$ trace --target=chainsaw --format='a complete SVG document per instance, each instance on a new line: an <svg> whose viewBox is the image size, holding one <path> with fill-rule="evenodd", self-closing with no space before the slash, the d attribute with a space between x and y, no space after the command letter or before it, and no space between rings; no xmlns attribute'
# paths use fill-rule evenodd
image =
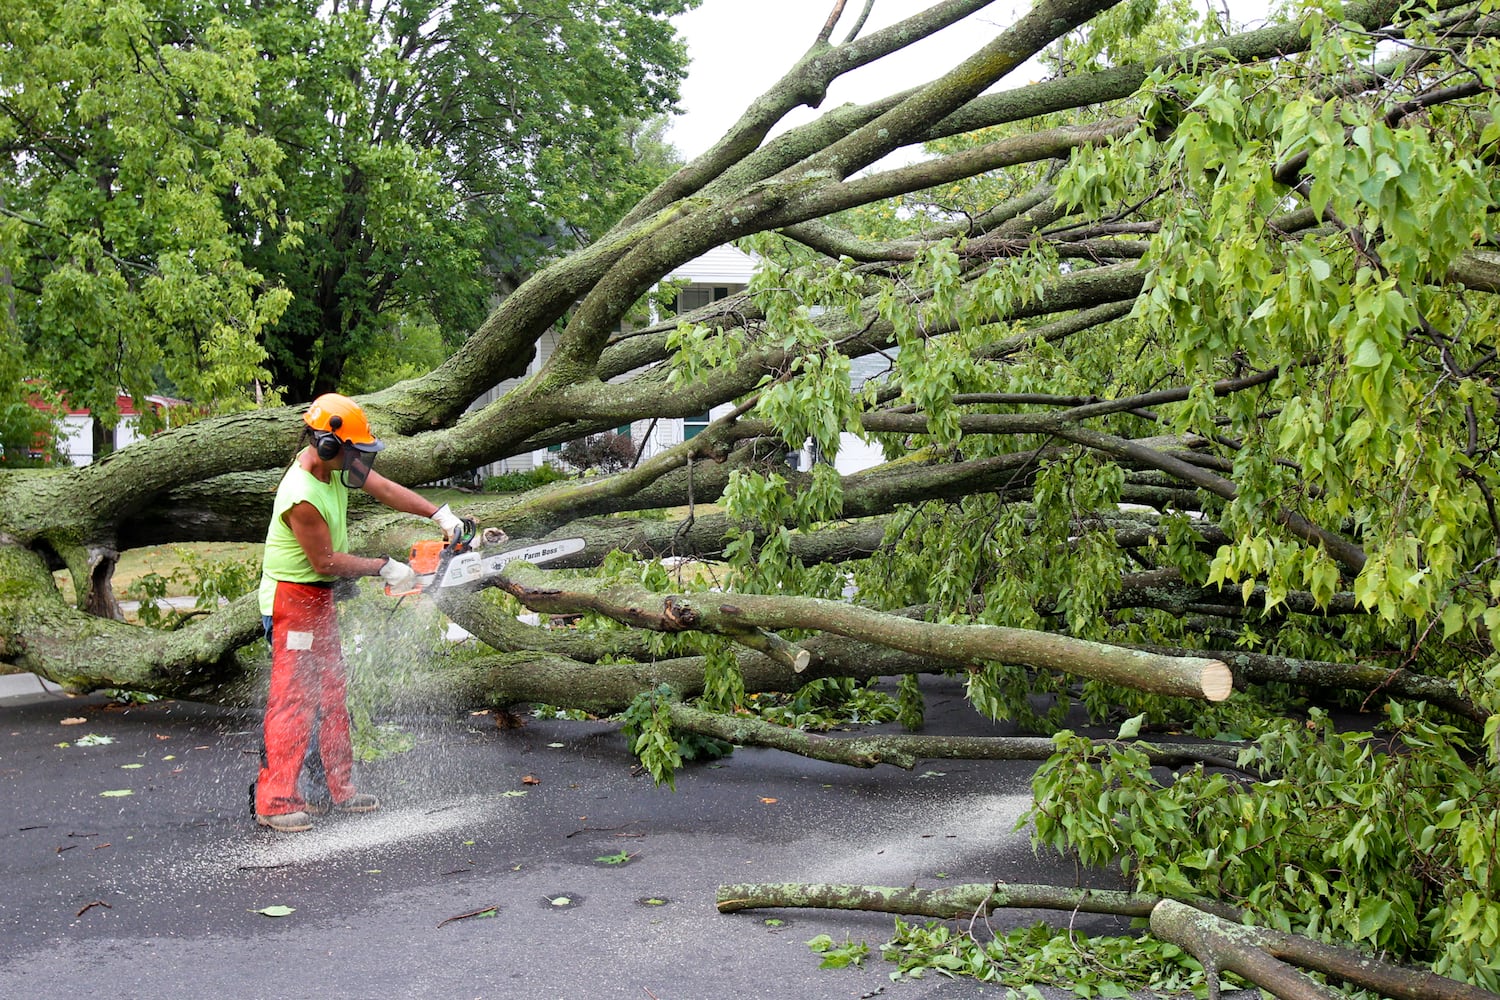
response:
<svg viewBox="0 0 1500 1000"><path fill-rule="evenodd" d="M418 541L409 548L409 564L417 577L417 588L397 592L386 584L385 593L392 597L403 597L429 590L470 584L496 579L509 563L517 561L539 564L548 562L582 551L585 547L585 539L576 537L546 542L539 542L495 552L487 552L491 547L504 544L509 537L499 528L485 528L481 533L459 532L450 540L431 539Z"/></svg>

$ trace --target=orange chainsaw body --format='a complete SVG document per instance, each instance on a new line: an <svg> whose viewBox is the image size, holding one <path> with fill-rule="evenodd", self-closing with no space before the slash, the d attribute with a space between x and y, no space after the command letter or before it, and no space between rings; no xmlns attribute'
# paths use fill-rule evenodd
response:
<svg viewBox="0 0 1500 1000"><path fill-rule="evenodd" d="M414 572L421 576L430 575L436 572L446 543L440 539L428 539L413 543L409 552L409 564Z"/></svg>
<svg viewBox="0 0 1500 1000"><path fill-rule="evenodd" d="M430 579L438 570L447 543L440 539L428 539L416 542L410 547L408 563L417 577ZM397 593L387 584L384 589L387 596L402 597L421 593L424 586L419 582L415 588Z"/></svg>

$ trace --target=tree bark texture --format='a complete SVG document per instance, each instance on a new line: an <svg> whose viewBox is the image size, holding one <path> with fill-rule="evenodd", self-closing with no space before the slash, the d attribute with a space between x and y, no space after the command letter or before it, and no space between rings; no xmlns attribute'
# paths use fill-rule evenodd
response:
<svg viewBox="0 0 1500 1000"><path fill-rule="evenodd" d="M1400 967L1354 951L1263 928L1244 926L1172 900L1164 900L1151 911L1150 928L1154 936L1180 945L1194 955L1209 970L1229 971L1285 1000L1335 1000L1345 994L1314 981L1293 966L1317 971L1355 986L1402 1000L1495 1000L1495 993L1426 972Z"/></svg>
<svg viewBox="0 0 1500 1000"><path fill-rule="evenodd" d="M594 610L634 626L665 632L695 630L731 635L747 627L777 630L816 629L958 664L994 661L1040 667L1108 681L1156 693L1217 701L1229 696L1233 678L1223 662L1199 657L1168 657L1047 633L985 625L948 625L914 621L841 602L822 599L757 595L659 595L633 585L564 577L527 566L508 567L499 585L531 610L560 613Z"/></svg>

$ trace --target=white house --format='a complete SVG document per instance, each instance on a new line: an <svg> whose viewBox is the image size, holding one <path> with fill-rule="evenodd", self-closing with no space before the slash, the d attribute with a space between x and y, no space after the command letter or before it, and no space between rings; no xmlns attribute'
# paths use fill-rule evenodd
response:
<svg viewBox="0 0 1500 1000"><path fill-rule="evenodd" d="M66 461L75 466L87 466L95 460L94 447L95 419L89 410L64 403L64 409L55 441L56 449ZM143 437L139 431L140 412L129 394L119 393L116 400L118 420L110 435L111 446L116 451ZM159 395L146 396L145 405L162 416L174 406L183 405L183 401ZM32 396L29 401L31 407L51 413L53 408L37 396ZM40 457L45 449L45 442L38 442L39 446L34 457Z"/></svg>
<svg viewBox="0 0 1500 1000"><path fill-rule="evenodd" d="M676 313L686 313L745 290L756 268L756 258L726 244L712 250L670 272L663 280L688 282L678 291ZM629 435L646 458L678 444L702 431L712 420L733 410L733 404L726 403L689 418L642 419L618 430ZM883 459L878 449L845 433L835 467L844 474L879 464ZM476 471L482 476L529 470L550 461L557 462L560 445L504 459ZM856 389L866 379L884 372L887 362L878 356L874 361L855 362L852 369ZM556 332L548 330L539 341L537 354L527 368L527 376L535 373L556 345ZM482 408L519 384L519 378L500 383L473 403L471 409ZM812 457L805 451L799 454L799 465L804 470L811 466Z"/></svg>
<svg viewBox="0 0 1500 1000"><path fill-rule="evenodd" d="M676 304L678 313L687 312L746 289L755 268L755 258L727 245L712 250L666 275L664 280L688 282L679 291ZM684 441L701 431L713 418L733 408L727 405L690 419L668 418L638 421L618 430L644 446L644 458ZM511 457L476 470L482 476L530 470L550 461L556 462L560 445ZM534 374L556 346L556 331L548 330L539 340L536 354L527 368L527 376ZM474 402L469 409L480 409L518 385L521 379L511 379L497 385Z"/></svg>

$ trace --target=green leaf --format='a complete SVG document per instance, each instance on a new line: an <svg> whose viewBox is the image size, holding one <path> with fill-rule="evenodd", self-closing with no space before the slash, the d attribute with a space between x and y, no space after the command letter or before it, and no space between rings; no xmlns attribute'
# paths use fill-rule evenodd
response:
<svg viewBox="0 0 1500 1000"><path fill-rule="evenodd" d="M1379 346L1375 341L1367 339L1360 342L1350 360L1351 367L1368 369L1376 368L1381 364L1382 356Z"/></svg>
<svg viewBox="0 0 1500 1000"><path fill-rule="evenodd" d="M1443 638L1447 639L1451 637L1462 629L1466 620L1464 607L1457 603L1452 603L1445 608L1441 617L1443 628Z"/></svg>
<svg viewBox="0 0 1500 1000"><path fill-rule="evenodd" d="M1369 897L1362 901L1359 907L1357 919L1358 925L1355 937L1359 939L1373 939L1378 931L1387 923L1393 913L1389 900L1375 897Z"/></svg>
<svg viewBox="0 0 1500 1000"><path fill-rule="evenodd" d="M597 857L594 860L599 863L611 865L623 865L629 862L635 855L630 854L623 850L616 854Z"/></svg>
<svg viewBox="0 0 1500 1000"><path fill-rule="evenodd" d="M1144 712L1124 721L1121 725L1116 738L1122 740L1133 739L1138 736L1142 725L1146 717Z"/></svg>
<svg viewBox="0 0 1500 1000"><path fill-rule="evenodd" d="M100 797L124 797L134 795L133 791L129 789L120 789L105 791L100 793Z"/></svg>
<svg viewBox="0 0 1500 1000"><path fill-rule="evenodd" d="M257 910L251 911L267 917L278 918L287 916L296 911L295 908L278 904L273 905Z"/></svg>

